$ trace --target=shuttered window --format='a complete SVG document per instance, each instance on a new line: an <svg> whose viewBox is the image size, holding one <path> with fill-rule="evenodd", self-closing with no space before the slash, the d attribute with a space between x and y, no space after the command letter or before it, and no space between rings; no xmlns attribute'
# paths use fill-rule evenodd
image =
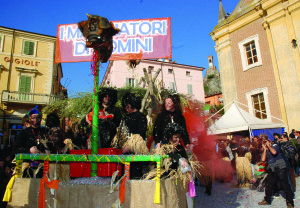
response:
<svg viewBox="0 0 300 208"><path fill-rule="evenodd" d="M129 87L135 87L136 83L135 85L135 79L133 78L126 78L126 86Z"/></svg>
<svg viewBox="0 0 300 208"><path fill-rule="evenodd" d="M175 92L175 83L174 82L170 82L169 85L169 90Z"/></svg>
<svg viewBox="0 0 300 208"><path fill-rule="evenodd" d="M191 95L193 94L192 85L188 84L187 86L188 90L188 94Z"/></svg>
<svg viewBox="0 0 300 208"><path fill-rule="evenodd" d="M4 35L0 35L0 52L2 52L4 47Z"/></svg>
<svg viewBox="0 0 300 208"><path fill-rule="evenodd" d="M31 88L31 77L27 76L20 76L19 83L19 92L30 92Z"/></svg>
<svg viewBox="0 0 300 208"><path fill-rule="evenodd" d="M27 76L20 76L19 81L19 92L23 92L25 93L20 93L19 95L19 99L23 101L28 101L30 99L30 95L26 93L30 93L31 91L31 77Z"/></svg>
<svg viewBox="0 0 300 208"><path fill-rule="evenodd" d="M24 40L23 45L23 54L28 55L34 55L34 51L35 43L31 41Z"/></svg>

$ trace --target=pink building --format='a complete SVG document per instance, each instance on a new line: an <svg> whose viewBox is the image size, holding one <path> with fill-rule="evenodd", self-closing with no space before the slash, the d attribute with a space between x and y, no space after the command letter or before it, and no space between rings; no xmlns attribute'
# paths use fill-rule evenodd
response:
<svg viewBox="0 0 300 208"><path fill-rule="evenodd" d="M176 62L172 62L168 59L163 60L159 59L157 60L143 60L134 68L130 67L127 61L110 61L103 79L102 84L105 84L106 86L110 86L119 88L127 86L137 87L137 86L146 88L147 85L144 79L144 75L143 68L149 69L147 67L152 67L152 78L159 68L162 69L157 78L155 83L158 87L161 83L165 89L172 90L179 93L184 94L190 95L192 99L195 99L204 103L205 101L202 71L205 69L202 67L198 67L186 65L178 64Z"/></svg>

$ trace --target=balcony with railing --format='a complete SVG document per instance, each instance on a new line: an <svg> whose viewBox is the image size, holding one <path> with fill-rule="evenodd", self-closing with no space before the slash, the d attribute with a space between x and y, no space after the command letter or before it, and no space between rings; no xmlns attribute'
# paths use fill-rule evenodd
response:
<svg viewBox="0 0 300 208"><path fill-rule="evenodd" d="M13 91L2 91L2 94L1 101L7 103L22 103L35 104L46 105L58 100L60 99L58 98L60 97L47 94L32 93Z"/></svg>

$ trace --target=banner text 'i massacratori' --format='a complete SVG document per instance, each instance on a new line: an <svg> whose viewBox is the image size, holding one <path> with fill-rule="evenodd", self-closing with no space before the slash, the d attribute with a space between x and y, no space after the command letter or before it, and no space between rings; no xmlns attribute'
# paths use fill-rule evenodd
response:
<svg viewBox="0 0 300 208"><path fill-rule="evenodd" d="M121 30L118 34L113 37L113 52L110 60L140 59L170 58L172 57L171 46L171 31L170 18L155 18L151 19L134 20L112 21L115 27ZM86 40L78 28L77 24L66 24L58 26L57 37L56 54L55 63L74 62L78 62L91 61L92 52L93 48L86 48L85 45Z"/></svg>

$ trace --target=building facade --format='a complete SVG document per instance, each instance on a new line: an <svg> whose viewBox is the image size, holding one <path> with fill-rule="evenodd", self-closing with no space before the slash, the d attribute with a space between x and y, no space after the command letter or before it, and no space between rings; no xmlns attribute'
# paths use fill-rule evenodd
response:
<svg viewBox="0 0 300 208"><path fill-rule="evenodd" d="M0 99L1 105L0 129L4 135L1 142L3 143L7 141L13 140L22 128L22 118L29 110L38 105L42 108L58 98L58 95L61 90L61 86L60 81L63 75L61 65L59 64L54 64L56 37L29 32L5 27L0 27L0 91L1 95Z"/></svg>
<svg viewBox="0 0 300 208"><path fill-rule="evenodd" d="M205 97L205 103L209 105L214 105L218 106L223 104L223 97L222 93L215 93L217 94L207 95Z"/></svg>
<svg viewBox="0 0 300 208"><path fill-rule="evenodd" d="M278 122L277 118L283 120L285 123L287 131L294 129L300 129L300 124L297 118L300 113L300 51L299 47L300 33L299 27L300 23L300 0L240 0L238 4L232 13L227 16L220 0L219 15L218 23L210 35L216 44L215 48L218 55L218 59L223 93L224 104L225 106L234 100L249 106L246 110L257 117L263 119L267 119L271 121Z"/></svg>
<svg viewBox="0 0 300 208"><path fill-rule="evenodd" d="M149 66L152 70L152 76L153 78L158 69L161 69L160 73L159 73L155 83L160 84L166 89L172 90L179 93L188 95L192 98L204 103L204 93L202 71L205 69L202 67L198 67L186 65L178 64L167 59L163 60L159 59L157 60L142 60L134 67L128 63L130 61L110 61L104 77L102 83L106 85L119 88L128 86L135 87L141 87L145 88L148 87L145 79L143 70L145 67L148 71Z"/></svg>

